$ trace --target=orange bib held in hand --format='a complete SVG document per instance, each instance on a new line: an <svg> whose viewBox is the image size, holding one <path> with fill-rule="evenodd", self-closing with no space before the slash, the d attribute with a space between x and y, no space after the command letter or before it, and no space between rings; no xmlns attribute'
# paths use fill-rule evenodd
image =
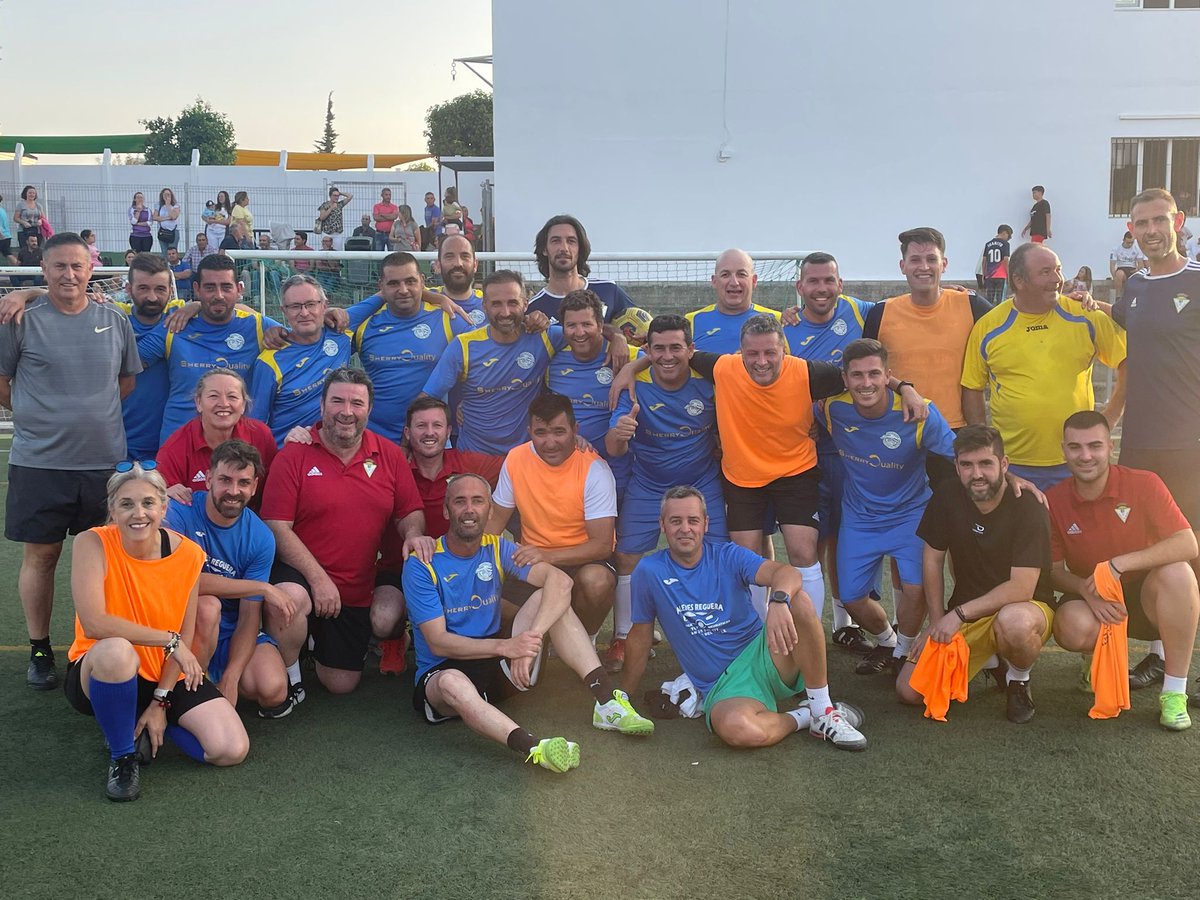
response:
<svg viewBox="0 0 1200 900"><path fill-rule="evenodd" d="M1102 623L1096 643L1091 669L1091 680L1095 695L1095 702L1088 714L1093 719L1116 718L1121 710L1130 709L1130 696L1128 666L1128 617L1116 625ZM1105 600L1124 605L1124 597L1122 584L1112 571L1108 561L1103 561L1094 568L1094 579L1097 593Z"/></svg>

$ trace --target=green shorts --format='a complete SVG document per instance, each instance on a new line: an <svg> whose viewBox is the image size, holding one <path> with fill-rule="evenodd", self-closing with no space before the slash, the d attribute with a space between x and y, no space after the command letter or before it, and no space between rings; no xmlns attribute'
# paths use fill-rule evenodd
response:
<svg viewBox="0 0 1200 900"><path fill-rule="evenodd" d="M759 701L770 710L776 710L780 701L790 699L804 691L805 686L802 675L798 674L794 684L789 685L782 680L771 656L764 627L759 634L728 666L705 698L704 707L706 724L711 732L711 711L718 702L728 699L743 698Z"/></svg>

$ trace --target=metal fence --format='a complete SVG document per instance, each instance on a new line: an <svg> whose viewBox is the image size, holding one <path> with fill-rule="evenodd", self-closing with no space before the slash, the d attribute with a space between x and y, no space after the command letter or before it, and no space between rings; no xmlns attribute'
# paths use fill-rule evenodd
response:
<svg viewBox="0 0 1200 900"><path fill-rule="evenodd" d="M196 234L204 231L205 202L214 201L219 191L226 190L232 199L242 185L170 184L148 180L143 183L122 185L43 182L25 182L36 188L39 201L56 231L92 230L97 235L97 246L101 252L123 254L129 247L128 211L135 191L143 193L148 208L157 211L160 191L165 187L171 188L181 209L178 245L182 254L194 243ZM266 232L273 228L313 230L318 207L328 199L328 189L334 185L353 196L343 213L345 235L349 236L359 224L362 215L370 214L384 186L392 190L392 202L400 206L407 202L407 183L400 177L393 183L363 182L327 178L321 187L265 187L247 188L255 232ZM0 180L0 195L11 218L20 201L20 192L26 186ZM413 215L423 222L419 199ZM155 169L146 166L147 177L151 177Z"/></svg>

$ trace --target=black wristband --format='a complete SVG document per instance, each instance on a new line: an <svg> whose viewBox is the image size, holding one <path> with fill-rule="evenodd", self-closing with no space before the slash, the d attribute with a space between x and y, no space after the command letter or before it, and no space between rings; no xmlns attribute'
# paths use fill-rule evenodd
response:
<svg viewBox="0 0 1200 900"><path fill-rule="evenodd" d="M906 381L899 381L896 388L896 393L898 393L906 386L913 388L915 391L915 386L912 382Z"/></svg>
<svg viewBox="0 0 1200 900"><path fill-rule="evenodd" d="M968 623L970 620L967 619L963 611L961 605L954 608L954 613L958 616L963 623Z"/></svg>

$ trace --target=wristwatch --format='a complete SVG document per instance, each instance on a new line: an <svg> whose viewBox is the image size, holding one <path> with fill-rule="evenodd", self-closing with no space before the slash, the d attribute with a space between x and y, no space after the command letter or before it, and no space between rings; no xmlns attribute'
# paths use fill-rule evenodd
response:
<svg viewBox="0 0 1200 900"><path fill-rule="evenodd" d="M775 590L769 595L768 600L769 603L779 603L784 604L790 607L790 596L787 592L780 590Z"/></svg>
<svg viewBox="0 0 1200 900"><path fill-rule="evenodd" d="M899 381L896 388L896 393L900 393L905 386L912 387L915 391L915 386L912 382L906 381Z"/></svg>

